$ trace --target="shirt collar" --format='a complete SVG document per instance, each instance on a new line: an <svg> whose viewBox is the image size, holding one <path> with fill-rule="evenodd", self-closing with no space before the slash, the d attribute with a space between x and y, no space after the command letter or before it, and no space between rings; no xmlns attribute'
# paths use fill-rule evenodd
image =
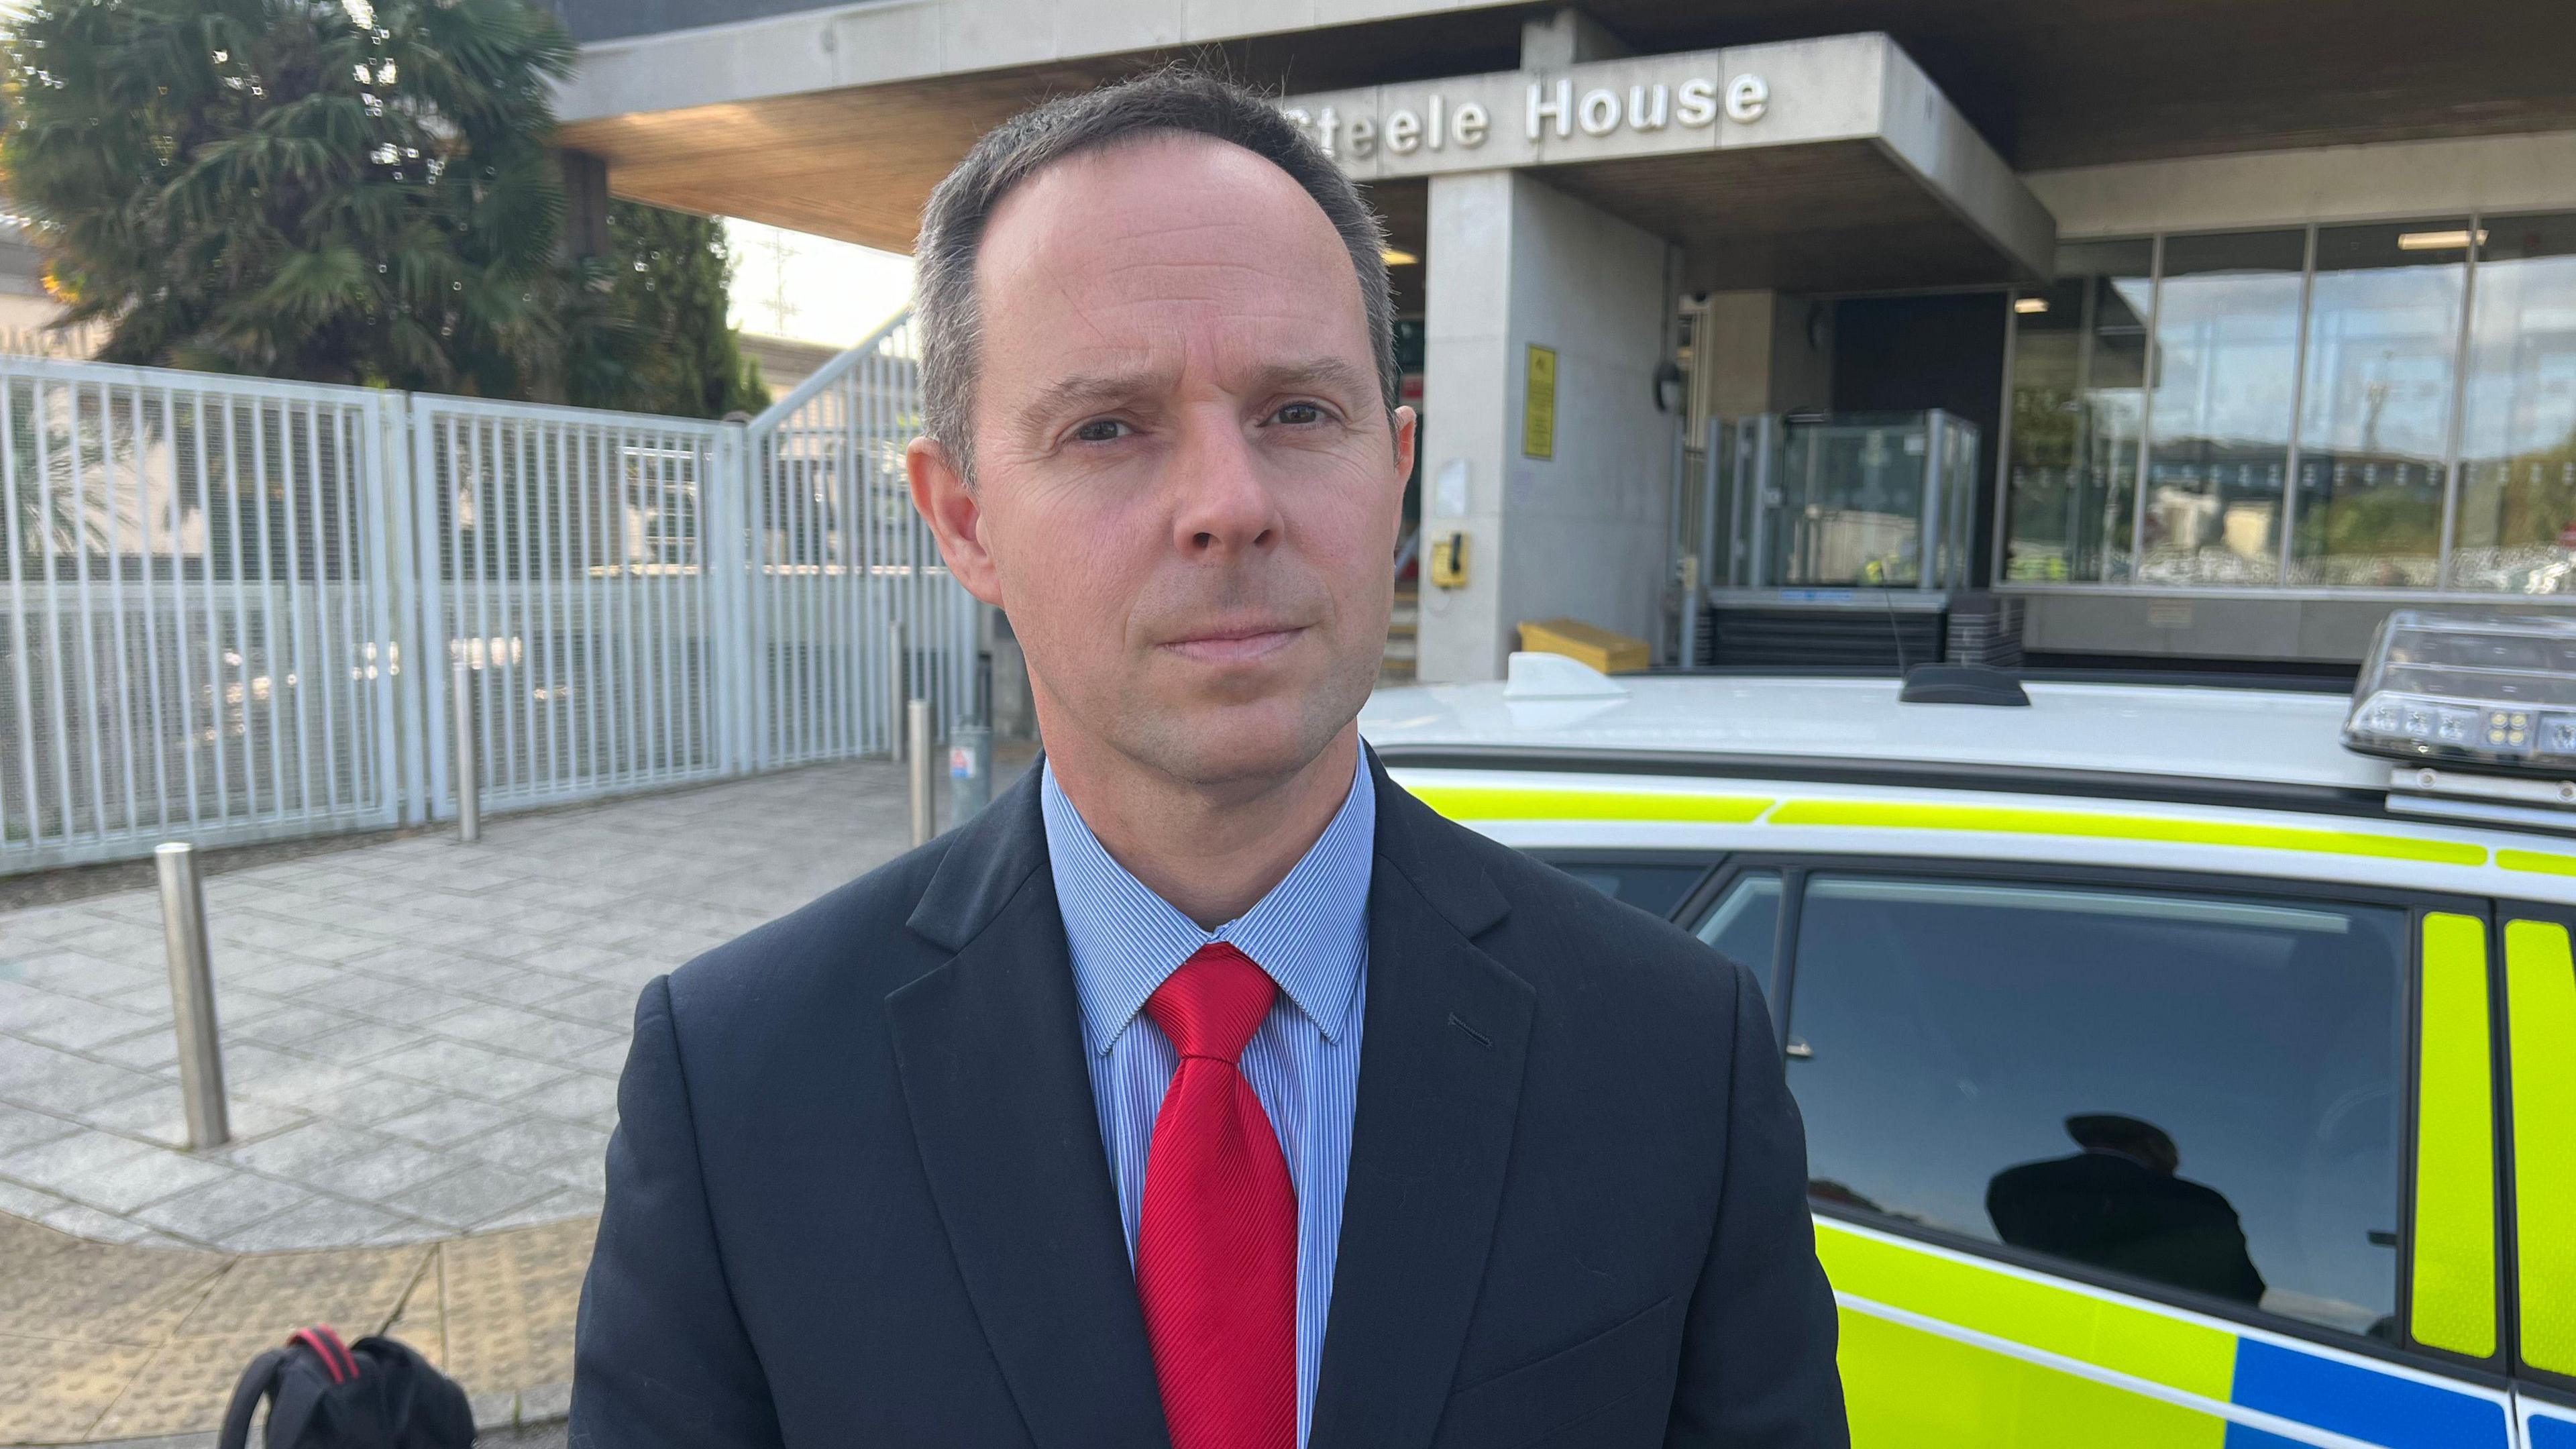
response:
<svg viewBox="0 0 2576 1449"><path fill-rule="evenodd" d="M1328 1041L1340 1039L1365 958L1367 897L1374 855L1374 793L1366 768L1356 768L1347 798L1314 845L1281 882L1243 915L1210 933L1159 897L1110 856L1060 787L1050 765L1042 763L1041 804L1050 860L1089 1047L1106 1054L1160 984L1201 946L1220 941L1234 945L1263 968Z"/></svg>

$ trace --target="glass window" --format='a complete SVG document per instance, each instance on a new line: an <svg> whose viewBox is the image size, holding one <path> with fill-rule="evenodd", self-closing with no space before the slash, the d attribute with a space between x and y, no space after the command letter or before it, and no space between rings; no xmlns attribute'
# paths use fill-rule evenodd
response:
<svg viewBox="0 0 2576 1449"><path fill-rule="evenodd" d="M2576 215L2482 218L2465 375L2461 446L2461 490L2451 582L2455 589L2531 594L2576 593Z"/></svg>
<svg viewBox="0 0 2576 1449"><path fill-rule="evenodd" d="M1708 871L1705 865L1662 862L1625 862L1582 857L1553 859L1549 863L1611 897L1667 920Z"/></svg>
<svg viewBox="0 0 2576 1449"><path fill-rule="evenodd" d="M2291 583L2304 585L2429 588L2436 583L2461 309L2465 289L2468 223L2462 218L2425 223L2325 228L2318 232L2308 319Z"/></svg>
<svg viewBox="0 0 2576 1449"><path fill-rule="evenodd" d="M2281 499L2288 457L2306 240L2304 230L2166 238L2158 294L2141 580L2155 583L2237 585L2278 582Z"/></svg>
<svg viewBox="0 0 2576 1449"><path fill-rule="evenodd" d="M2076 543L2084 535L2084 494L2077 465L2082 434L2083 308L2090 279L2070 278L2016 297L2008 464L2009 510L2003 565L2004 579L2023 582L2099 581L2099 550L2086 557Z"/></svg>
<svg viewBox="0 0 2576 1449"><path fill-rule="evenodd" d="M2354 1333L2392 1334L2398 1255L2403 976L2410 958L2408 913L2388 908L2200 897L2151 891L1849 875L1811 877L1801 909L1791 1022L1812 1053L1791 1059L1789 1077L1807 1124L1814 1196Z"/></svg>
<svg viewBox="0 0 2576 1449"><path fill-rule="evenodd" d="M1698 937L1724 955L1749 969L1776 1006L1774 961L1783 881L1777 871L1749 872L1732 883L1695 928Z"/></svg>
<svg viewBox="0 0 2576 1449"><path fill-rule="evenodd" d="M2005 547L2005 578L2025 582L2123 580L2128 575L2152 252L2147 240L2063 245L2058 256L2063 279L2043 291L2016 299L2009 484L2011 496Z"/></svg>

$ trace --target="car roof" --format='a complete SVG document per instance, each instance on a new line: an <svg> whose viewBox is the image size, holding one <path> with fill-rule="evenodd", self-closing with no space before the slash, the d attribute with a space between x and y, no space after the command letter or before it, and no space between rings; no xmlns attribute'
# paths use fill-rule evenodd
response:
<svg viewBox="0 0 2576 1449"><path fill-rule="evenodd" d="M2235 787L2386 791L2390 764L2346 750L2339 736L2350 702L2341 694L2195 685L2025 682L2029 707L1901 703L1897 679L1673 674L1620 676L1618 693L1592 698L1512 698L1501 681L1387 688L1374 695L1359 717L1363 737L1392 760L1462 757L1502 764L1517 755L1533 759L1651 757L1677 767L1802 764L1828 774L1840 767L1969 767L1981 774L2130 775Z"/></svg>

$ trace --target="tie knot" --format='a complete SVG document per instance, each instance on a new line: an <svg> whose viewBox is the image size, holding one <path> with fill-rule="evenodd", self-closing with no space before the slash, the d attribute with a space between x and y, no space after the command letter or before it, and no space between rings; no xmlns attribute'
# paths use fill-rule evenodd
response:
<svg viewBox="0 0 2576 1449"><path fill-rule="evenodd" d="M1275 999L1277 987L1266 972L1234 946L1213 942L1199 949L1161 984L1145 1003L1145 1012L1168 1037L1180 1057L1212 1058L1234 1066Z"/></svg>

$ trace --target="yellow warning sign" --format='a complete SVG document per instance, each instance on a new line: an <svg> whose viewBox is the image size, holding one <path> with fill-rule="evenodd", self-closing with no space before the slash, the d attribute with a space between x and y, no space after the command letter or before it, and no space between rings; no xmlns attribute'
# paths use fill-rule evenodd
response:
<svg viewBox="0 0 2576 1449"><path fill-rule="evenodd" d="M1527 349L1523 452L1526 457L1552 461L1555 419L1557 355L1553 349L1532 344Z"/></svg>

